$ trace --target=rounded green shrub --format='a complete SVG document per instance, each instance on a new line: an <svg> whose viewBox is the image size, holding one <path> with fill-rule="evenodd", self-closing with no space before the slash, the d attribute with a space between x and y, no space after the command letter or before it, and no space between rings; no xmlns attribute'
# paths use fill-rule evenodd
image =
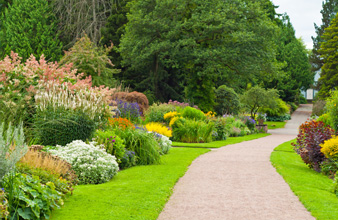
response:
<svg viewBox="0 0 338 220"><path fill-rule="evenodd" d="M176 107L172 105L166 104L157 104L155 103L149 107L145 113L145 117L147 122L165 122L164 117L163 119L164 114L165 114L171 111L176 111Z"/></svg>
<svg viewBox="0 0 338 220"><path fill-rule="evenodd" d="M262 108L261 111L262 113L266 113L268 117L277 117L282 116L290 112L290 107L281 99L277 99L277 106L274 108Z"/></svg>
<svg viewBox="0 0 338 220"><path fill-rule="evenodd" d="M220 85L215 91L216 99L215 110L218 115L231 114L238 114L238 113L240 109L240 102L238 94L233 90L235 89L230 88L225 85Z"/></svg>
<svg viewBox="0 0 338 220"><path fill-rule="evenodd" d="M196 109L192 107L188 106L189 107L185 107L182 112L182 117L189 119L201 120L205 120L206 118L205 114L200 110L198 109Z"/></svg>

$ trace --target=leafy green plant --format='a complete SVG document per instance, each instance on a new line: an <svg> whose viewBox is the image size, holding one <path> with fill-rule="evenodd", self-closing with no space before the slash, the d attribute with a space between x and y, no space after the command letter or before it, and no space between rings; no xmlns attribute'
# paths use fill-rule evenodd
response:
<svg viewBox="0 0 338 220"><path fill-rule="evenodd" d="M163 118L166 113L176 111L177 106L176 108L174 105L164 104L159 104L153 103L155 104L151 105L145 113L145 117L147 122L165 122L164 118Z"/></svg>
<svg viewBox="0 0 338 220"><path fill-rule="evenodd" d="M206 118L205 114L200 110L198 109L196 109L192 107L189 106L184 108L181 115L183 115L181 116L188 119L201 120L205 120Z"/></svg>
<svg viewBox="0 0 338 220"><path fill-rule="evenodd" d="M38 111L34 119L34 129L36 137L39 139L40 144L45 145L50 145L54 146L58 144L59 145L65 145L75 140L81 140L85 141L90 138L93 134L96 127L94 121L84 114L79 112L74 112L62 110L63 109L59 108L55 110Z"/></svg>
<svg viewBox="0 0 338 220"><path fill-rule="evenodd" d="M160 148L152 133L148 133L143 129L142 128L130 129L128 128L123 131L119 130L115 130L115 131L121 138L125 140L126 149L135 152L135 153L137 157L137 164L142 165L154 164L158 164L160 161Z"/></svg>
<svg viewBox="0 0 338 220"><path fill-rule="evenodd" d="M214 123L211 122L207 123L203 121L199 121L190 119L182 118L178 118L174 123L172 126L173 134L173 140L176 141L191 143L202 143L211 142L212 140L212 135L214 127Z"/></svg>
<svg viewBox="0 0 338 220"><path fill-rule="evenodd" d="M229 135L230 131L227 125L226 118L222 117L219 117L209 120L214 123L214 131L212 135L214 140L226 140Z"/></svg>
<svg viewBox="0 0 338 220"><path fill-rule="evenodd" d="M6 194L4 189L1 188L0 191L0 218L3 219L7 219L8 215L9 215L8 208L8 202L6 198Z"/></svg>
<svg viewBox="0 0 338 220"><path fill-rule="evenodd" d="M291 115L289 114L285 114L281 116L267 116L266 119L267 121L282 122L288 120L292 119L291 118Z"/></svg>
<svg viewBox="0 0 338 220"><path fill-rule="evenodd" d="M17 173L19 174L12 174L16 176L14 178L6 176L3 183L3 187L5 191L9 193L8 197L9 205L10 219L30 219L34 220L43 219L49 219L51 212L56 208L60 208L60 206L64 204L60 194L56 191L54 183L48 181L46 184L42 184L40 178L37 176L33 176Z"/></svg>
<svg viewBox="0 0 338 220"><path fill-rule="evenodd" d="M279 117L284 115L290 112L290 108L282 99L278 99L276 100L277 104L274 108L268 108L268 107L260 109L260 112L265 113L270 117Z"/></svg>
<svg viewBox="0 0 338 220"><path fill-rule="evenodd" d="M120 165L121 162L121 159L125 156L126 152L125 147L124 140L122 139L113 132L114 131L108 130L105 131L101 130L96 130L95 134L94 135L94 141L95 141L99 144L104 146L107 152L108 153L113 155L116 157L117 161Z"/></svg>

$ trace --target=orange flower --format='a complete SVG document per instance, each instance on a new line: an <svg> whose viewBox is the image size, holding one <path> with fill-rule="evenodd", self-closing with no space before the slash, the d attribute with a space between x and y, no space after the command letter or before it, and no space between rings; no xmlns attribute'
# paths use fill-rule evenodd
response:
<svg viewBox="0 0 338 220"><path fill-rule="evenodd" d="M124 130L129 127L133 129L135 128L134 124L127 119L125 118L110 118L108 119L111 126L112 125L113 127L117 127L123 130Z"/></svg>

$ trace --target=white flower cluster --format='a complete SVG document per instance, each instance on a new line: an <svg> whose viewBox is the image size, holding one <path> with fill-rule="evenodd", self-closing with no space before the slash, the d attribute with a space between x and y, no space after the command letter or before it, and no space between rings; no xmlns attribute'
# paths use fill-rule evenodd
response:
<svg viewBox="0 0 338 220"><path fill-rule="evenodd" d="M169 151L172 145L172 141L166 136L158 133L156 132L150 131L147 133L153 133L155 138L159 144L160 148L161 148L161 152L159 153L166 154L169 152Z"/></svg>
<svg viewBox="0 0 338 220"><path fill-rule="evenodd" d="M160 140L160 146L162 150L162 153L167 154L169 151L172 145L172 141L169 139L170 138L164 135L160 135L162 136Z"/></svg>
<svg viewBox="0 0 338 220"><path fill-rule="evenodd" d="M105 150L102 145L96 145L96 142L91 142L87 144L81 140L76 140L63 147L58 145L56 150L50 150L49 152L54 155L58 156L71 164L73 169L78 176L80 184L96 184L106 182L110 180L114 175L116 175L119 169L116 160L115 156L108 154Z"/></svg>

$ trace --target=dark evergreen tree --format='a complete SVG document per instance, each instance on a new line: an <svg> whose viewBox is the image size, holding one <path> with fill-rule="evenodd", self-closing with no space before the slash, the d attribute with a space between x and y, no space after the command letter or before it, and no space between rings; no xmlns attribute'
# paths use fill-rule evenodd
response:
<svg viewBox="0 0 338 220"><path fill-rule="evenodd" d="M43 53L47 59L54 61L60 58L62 51L62 45L58 39L58 37L54 21L55 17L53 16L46 0L13 0L13 4L6 8L2 17L1 38L0 37L1 44L4 49L5 54L8 54L12 51L16 52L24 59L29 58L31 54L39 58Z"/></svg>
<svg viewBox="0 0 338 220"><path fill-rule="evenodd" d="M313 44L312 54L310 56L310 61L312 68L311 70L314 72L319 71L323 65L323 60L319 52L320 47L323 40L322 36L324 32L324 29L328 27L329 26L331 21L334 17L338 11L338 0L324 0L322 4L322 8L321 12L322 16L322 23L319 27L317 24L314 24L315 28L316 36L312 36Z"/></svg>

